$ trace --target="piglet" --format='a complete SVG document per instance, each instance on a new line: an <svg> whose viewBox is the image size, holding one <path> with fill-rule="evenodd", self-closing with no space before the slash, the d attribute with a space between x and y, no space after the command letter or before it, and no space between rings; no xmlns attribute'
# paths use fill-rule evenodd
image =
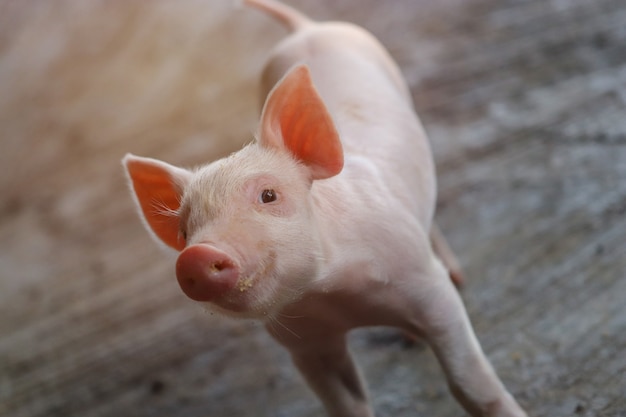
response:
<svg viewBox="0 0 626 417"><path fill-rule="evenodd" d="M175 267L180 288L190 298L224 315L262 320L270 334L291 353L292 359L314 392L318 395L331 417L373 417L364 383L346 347L346 332L360 326L393 326L424 339L433 349L445 373L452 393L471 416L526 416L500 381L480 348L455 285L462 277L455 258L433 222L436 196L434 165L426 136L414 111L408 87L394 61L374 37L359 27L345 23L317 23L291 8L272 0L246 0L247 4L270 14L288 27L292 33L273 49L261 78L264 101L256 141L230 156L190 171L160 161L127 154L123 161L139 211L149 231L164 244L180 252Z"/></svg>

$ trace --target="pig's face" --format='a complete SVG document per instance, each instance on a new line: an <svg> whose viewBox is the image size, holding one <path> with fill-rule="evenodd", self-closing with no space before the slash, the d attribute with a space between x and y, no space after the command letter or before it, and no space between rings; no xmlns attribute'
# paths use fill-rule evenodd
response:
<svg viewBox="0 0 626 417"><path fill-rule="evenodd" d="M203 302L221 312L232 315L257 317L270 314L298 297L310 279L315 277L320 250L310 199L311 180L306 167L296 161L286 153L253 144L227 158L208 165L195 173L184 190L179 212L180 235L186 239L186 248L181 252L177 264L177 276L182 289L192 299Z"/></svg>
<svg viewBox="0 0 626 417"><path fill-rule="evenodd" d="M263 109L257 141L229 157L212 163L192 172L157 160L127 155L123 160L140 213L149 231L164 244L181 252L176 263L176 274L182 290L192 299L212 304L217 310L233 315L255 317L271 314L298 297L310 280L315 278L321 249L310 192L313 181L329 178L339 173L343 166L343 154L339 137L329 114L313 85L307 67L299 66L291 70L270 93Z"/></svg>

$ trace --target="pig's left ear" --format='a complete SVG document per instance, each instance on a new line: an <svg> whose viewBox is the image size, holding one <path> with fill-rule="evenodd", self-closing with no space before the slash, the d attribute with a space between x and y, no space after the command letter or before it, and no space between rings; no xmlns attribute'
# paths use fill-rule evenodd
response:
<svg viewBox="0 0 626 417"><path fill-rule="evenodd" d="M276 85L269 94L262 112L259 141L261 145L287 149L296 159L302 162L310 169L312 179L322 179L331 177L338 174L343 169L343 152L339 136L332 119L327 109L313 84L308 67L300 65L290 70Z"/></svg>
<svg viewBox="0 0 626 417"><path fill-rule="evenodd" d="M180 235L180 217L178 213L183 191L191 176L191 172L154 159L139 157L127 153L122 162L135 196L136 203L148 229L163 243L179 251L185 248L184 240Z"/></svg>

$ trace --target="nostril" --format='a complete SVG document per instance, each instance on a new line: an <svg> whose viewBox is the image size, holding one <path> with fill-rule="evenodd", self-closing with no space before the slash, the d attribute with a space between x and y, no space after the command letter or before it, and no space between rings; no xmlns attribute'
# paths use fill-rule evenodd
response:
<svg viewBox="0 0 626 417"><path fill-rule="evenodd" d="M211 272L215 272L216 273L222 271L226 269L232 268L232 264L224 260L220 260L222 261L217 261L211 264L210 267Z"/></svg>
<svg viewBox="0 0 626 417"><path fill-rule="evenodd" d="M181 283L181 287L184 283L184 286L191 289L194 287L195 287L196 281L194 278L188 277L184 277L186 278L179 278L179 282Z"/></svg>

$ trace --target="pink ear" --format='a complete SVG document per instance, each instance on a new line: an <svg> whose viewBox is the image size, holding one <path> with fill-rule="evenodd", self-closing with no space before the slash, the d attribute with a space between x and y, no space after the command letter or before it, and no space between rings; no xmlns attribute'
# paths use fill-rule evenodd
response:
<svg viewBox="0 0 626 417"><path fill-rule="evenodd" d="M188 183L191 172L154 159L138 157L127 153L123 160L127 175L130 180L140 212L148 228L166 245L180 251L185 247L185 243L180 234L179 216L177 212L179 208L184 186Z"/></svg>
<svg viewBox="0 0 626 417"><path fill-rule="evenodd" d="M277 84L269 94L264 107L261 118L261 129L259 141L261 145L285 148L297 159L304 163L311 171L312 179L324 179L338 174L343 169L343 152L340 139L330 115L327 109L313 84L308 67L300 65L290 70Z"/></svg>

